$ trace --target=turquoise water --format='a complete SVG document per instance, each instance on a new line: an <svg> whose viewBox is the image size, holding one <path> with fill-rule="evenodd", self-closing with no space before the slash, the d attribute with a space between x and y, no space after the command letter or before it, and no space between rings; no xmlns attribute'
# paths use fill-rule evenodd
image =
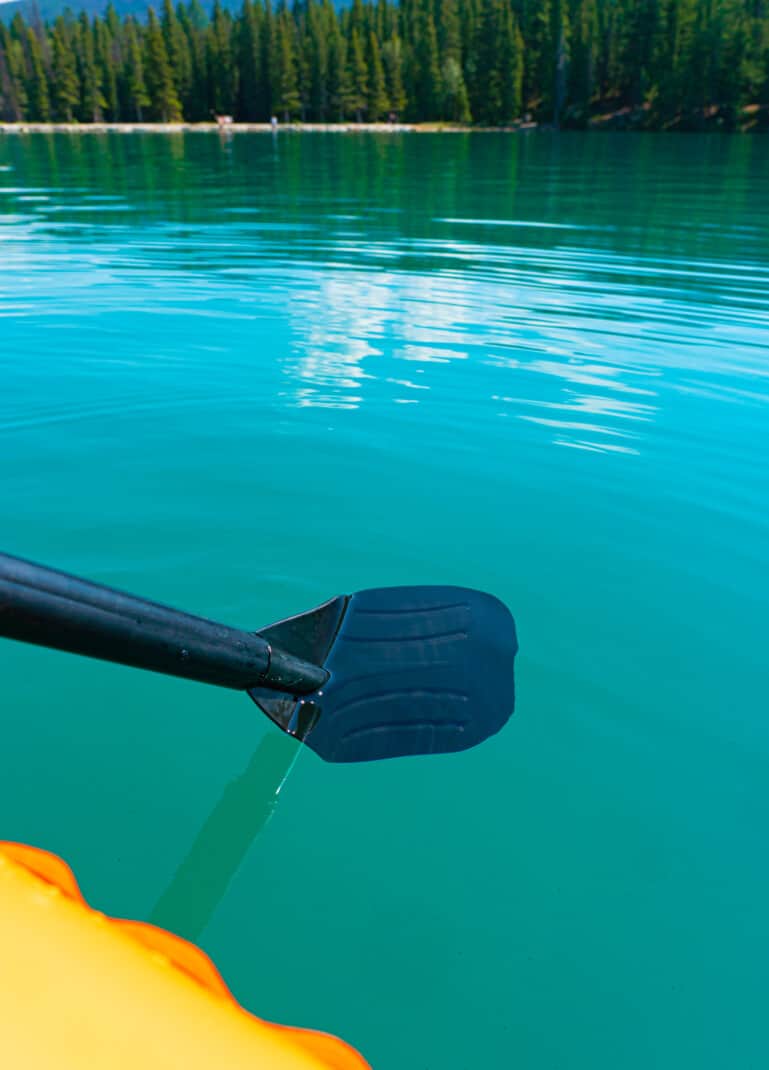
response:
<svg viewBox="0 0 769 1070"><path fill-rule="evenodd" d="M767 853L767 569L769 565L769 143L759 138L564 136L280 136L12 136L0 141L0 460L3 549L235 624L253 628L355 588L398 583L457 583L493 591L513 609L520 633L517 713L501 734L468 754L343 768L281 748L249 699L225 691L1 642L0 835L56 850L72 863L90 900L112 914L154 919L201 941L247 1007L267 1018L333 1030L357 1045L378 1070L743 1068L767 1065L769 859Z"/></svg>

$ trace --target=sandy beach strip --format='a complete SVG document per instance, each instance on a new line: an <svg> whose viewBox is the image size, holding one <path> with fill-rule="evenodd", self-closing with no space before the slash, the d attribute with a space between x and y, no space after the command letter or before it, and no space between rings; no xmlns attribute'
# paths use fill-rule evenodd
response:
<svg viewBox="0 0 769 1070"><path fill-rule="evenodd" d="M524 123L502 127L471 127L440 123L338 123L334 124L314 123L281 123L274 127L268 123L126 123L42 123L21 122L17 123L0 123L0 134L51 133L81 134L136 133L176 134L181 133L207 133L216 132L223 135L242 133L318 132L325 133L424 133L515 132L536 127L535 123Z"/></svg>

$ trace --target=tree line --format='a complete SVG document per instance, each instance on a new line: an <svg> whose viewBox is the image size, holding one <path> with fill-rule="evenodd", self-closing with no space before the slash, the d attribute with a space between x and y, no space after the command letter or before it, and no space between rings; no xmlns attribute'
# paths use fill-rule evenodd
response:
<svg viewBox="0 0 769 1070"><path fill-rule="evenodd" d="M67 122L207 121L214 115L229 115L239 122L265 122L272 116L318 122L402 120L503 125L525 118L579 128L601 113L645 128L758 128L769 124L769 0L400 0L356 0L339 12L330 0L297 0L272 7L269 0L245 0L236 14L216 2L209 15L197 0L177 4L165 0L159 15L150 7L146 20L119 16L111 4L101 18L66 11L50 23L16 14L8 26L0 21L0 117L6 121Z"/></svg>

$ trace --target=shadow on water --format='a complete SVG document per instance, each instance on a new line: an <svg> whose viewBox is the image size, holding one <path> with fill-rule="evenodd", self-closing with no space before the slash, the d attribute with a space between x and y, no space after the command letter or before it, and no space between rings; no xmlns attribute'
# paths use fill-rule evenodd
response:
<svg viewBox="0 0 769 1070"><path fill-rule="evenodd" d="M148 922L171 930L190 940L197 940L206 927L250 847L267 826L276 808L282 787L298 757L301 745L287 736L271 731L261 741L244 772L227 785L220 799L201 828L188 853L148 917Z"/></svg>

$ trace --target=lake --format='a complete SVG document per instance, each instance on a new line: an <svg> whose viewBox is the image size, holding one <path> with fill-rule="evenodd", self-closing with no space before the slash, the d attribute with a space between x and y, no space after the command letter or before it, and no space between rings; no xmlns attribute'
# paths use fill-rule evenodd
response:
<svg viewBox="0 0 769 1070"><path fill-rule="evenodd" d="M246 696L2 641L1 835L53 850L69 860L89 901L110 914L155 920L201 942L245 1006L268 1019L332 1030L359 1047L377 1070L723 1069L766 1066L769 932L767 606L769 563L769 144L764 138L585 134L30 136L0 138L0 456L2 549L243 627L256 628L346 591L389 584L455 583L493 592L513 610L519 631L516 714L500 734L465 754L338 767L282 744Z"/></svg>

